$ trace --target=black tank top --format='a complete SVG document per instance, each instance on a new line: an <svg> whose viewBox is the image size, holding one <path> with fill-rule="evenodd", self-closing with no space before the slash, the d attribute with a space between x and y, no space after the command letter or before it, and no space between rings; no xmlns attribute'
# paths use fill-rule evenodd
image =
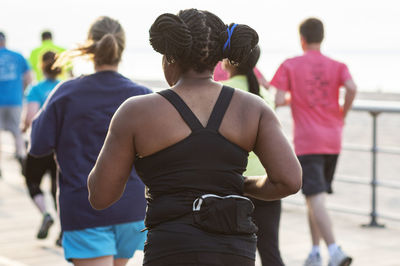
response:
<svg viewBox="0 0 400 266"><path fill-rule="evenodd" d="M218 130L234 93L234 88L223 86L209 119L207 126L203 127L199 120L180 97L170 89L158 93L164 97L175 107L192 132L188 137L152 155L143 158L137 157L135 165L138 174L146 186L146 196L148 203L145 224L149 228L163 222L168 221L187 214L191 212L194 199L201 195L210 193L222 196L233 194L239 195L243 194L243 178L242 173L246 170L248 152L230 141L220 134Z"/></svg>
<svg viewBox="0 0 400 266"><path fill-rule="evenodd" d="M144 250L144 265L153 260L179 253L192 252L213 252L243 256L255 260L256 238L255 234L241 235L229 235L209 233L202 230L193 225L191 215L193 201L198 197L204 194L216 194L222 196L243 194L243 178L242 173L246 170L248 152L231 142L219 133L219 128L234 93L234 89L224 86L216 102L206 127L204 127L183 100L173 90L165 90L158 93L164 97L175 107L192 132L188 137L152 155L141 158L137 156L135 166L138 174L146 186L146 198L148 202L145 221L146 226L149 230Z"/></svg>

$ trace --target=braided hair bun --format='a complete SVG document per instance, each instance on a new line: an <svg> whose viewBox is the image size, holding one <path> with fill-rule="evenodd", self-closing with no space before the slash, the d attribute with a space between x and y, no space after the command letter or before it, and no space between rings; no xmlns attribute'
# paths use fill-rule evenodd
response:
<svg viewBox="0 0 400 266"><path fill-rule="evenodd" d="M173 14L166 13L159 16L153 24L150 29L150 43L154 49L158 52L166 56L168 61L177 60L183 60L187 58L191 51L192 41L192 37L189 29L183 20L179 17Z"/></svg>
<svg viewBox="0 0 400 266"><path fill-rule="evenodd" d="M149 30L150 36L150 42L154 50L164 55L169 62L176 61L179 65L183 72L192 69L198 72L202 72L206 70L212 71L217 63L224 58L238 63L243 62L258 42L258 35L253 29L245 25L237 25L229 39L228 27L222 20L211 12L194 9L181 10L177 15L167 13L159 16L155 21ZM223 49L226 42L229 42L229 49Z"/></svg>
<svg viewBox="0 0 400 266"><path fill-rule="evenodd" d="M226 47L223 51L223 58L227 58L232 62L239 64L246 61L248 57L252 51L258 43L259 39L257 32L248 26L241 24L237 24L232 33L229 41L228 30L233 28L235 24L231 23L225 30L220 33L220 40L224 47L227 42L230 42L230 47Z"/></svg>

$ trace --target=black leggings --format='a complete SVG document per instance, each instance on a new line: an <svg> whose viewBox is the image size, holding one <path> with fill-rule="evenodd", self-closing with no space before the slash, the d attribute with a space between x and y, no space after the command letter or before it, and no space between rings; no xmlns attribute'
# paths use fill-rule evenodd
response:
<svg viewBox="0 0 400 266"><path fill-rule="evenodd" d="M51 180L51 193L54 200L55 207L57 207L56 200L56 196L57 184L56 180L57 176L57 169L53 154L44 157L36 158L28 154L26 163L25 176L26 182L30 195L32 199L39 194L43 194L42 190L40 189L40 185L43 177L46 172L50 170Z"/></svg>
<svg viewBox="0 0 400 266"><path fill-rule="evenodd" d="M258 228L257 237L257 247L261 260L263 266L280 266L284 265L280 254L279 247L279 228L281 212L281 200L273 201L263 201L251 198L255 206L255 211L254 209L253 215L255 222Z"/></svg>
<svg viewBox="0 0 400 266"><path fill-rule="evenodd" d="M180 253L173 255L168 256L157 259L144 264L144 266L255 266L255 261L249 258L244 257L230 254L226 254L209 252L189 252L187 253Z"/></svg>

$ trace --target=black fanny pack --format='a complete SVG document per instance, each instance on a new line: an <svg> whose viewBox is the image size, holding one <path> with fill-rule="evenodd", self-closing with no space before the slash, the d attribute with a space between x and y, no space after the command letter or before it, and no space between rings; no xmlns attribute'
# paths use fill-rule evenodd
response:
<svg viewBox="0 0 400 266"><path fill-rule="evenodd" d="M206 194L194 200L192 213L194 225L206 231L214 233L231 234L252 234L257 232L258 228L254 223L252 217L252 213L254 209L254 206L250 199L237 195L220 196L212 194Z"/></svg>

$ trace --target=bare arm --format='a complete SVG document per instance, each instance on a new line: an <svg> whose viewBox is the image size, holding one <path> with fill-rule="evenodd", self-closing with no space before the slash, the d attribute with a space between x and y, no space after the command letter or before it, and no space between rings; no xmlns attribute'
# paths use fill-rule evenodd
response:
<svg viewBox="0 0 400 266"><path fill-rule="evenodd" d="M25 90L29 84L31 84L33 80L33 74L31 70L29 70L25 72L23 78L23 88L24 92Z"/></svg>
<svg viewBox="0 0 400 266"><path fill-rule="evenodd" d="M268 90L270 86L269 82L263 77L265 76L260 76L258 77L257 78L257 79L260 85L264 87L264 88Z"/></svg>
<svg viewBox="0 0 400 266"><path fill-rule="evenodd" d="M268 81L265 78L261 72L257 67L253 67L255 68L253 69L259 84L264 87L264 88L268 90L270 85Z"/></svg>
<svg viewBox="0 0 400 266"><path fill-rule="evenodd" d="M256 143L254 151L267 171L268 177L250 177L245 179L244 192L248 195L263 200L276 200L297 192L301 187L301 177L302 173L300 165L287 139L283 133L279 122L271 110L264 108L263 112L260 119Z"/></svg>
<svg viewBox="0 0 400 266"><path fill-rule="evenodd" d="M29 102L25 107L25 113L22 131L24 132L31 126L33 119L38 111L39 111L40 105L39 107L39 103L35 102Z"/></svg>
<svg viewBox="0 0 400 266"><path fill-rule="evenodd" d="M357 87L353 80L349 79L351 80L347 80L344 84L345 90L345 97L344 102L342 107L343 113L343 118L345 118L346 117L348 112L351 108L353 102L356 95L357 89Z"/></svg>
<svg viewBox="0 0 400 266"><path fill-rule="evenodd" d="M130 122L131 121L130 104L128 100L119 108L112 119L106 139L95 165L89 175L88 180L89 200L93 208L99 210L107 208L115 202L122 196L132 168L135 153L134 148L134 140L132 128Z"/></svg>
<svg viewBox="0 0 400 266"><path fill-rule="evenodd" d="M290 104L290 95L285 91L277 89L276 91L275 98L275 105L276 107L283 106Z"/></svg>

